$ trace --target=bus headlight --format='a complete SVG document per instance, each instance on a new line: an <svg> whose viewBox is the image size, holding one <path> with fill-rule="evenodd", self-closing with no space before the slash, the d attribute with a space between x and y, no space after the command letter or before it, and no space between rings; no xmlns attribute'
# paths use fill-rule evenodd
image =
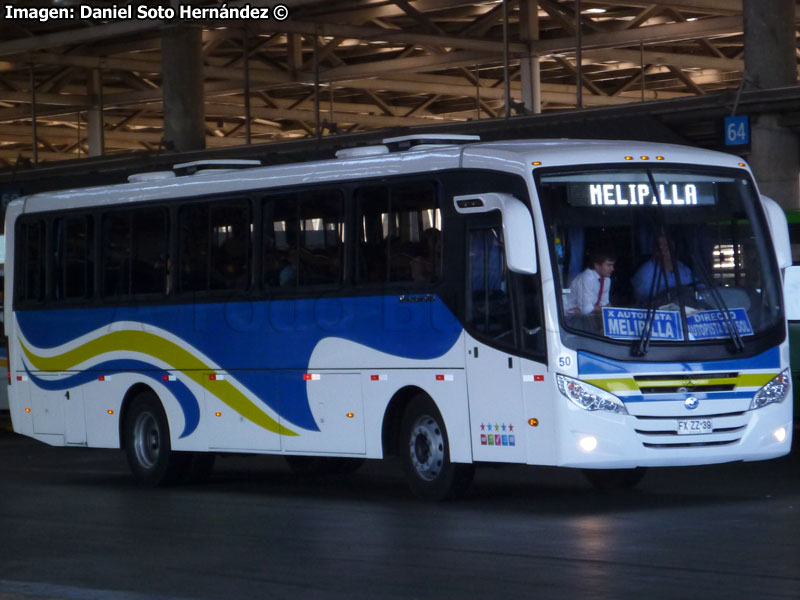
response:
<svg viewBox="0 0 800 600"><path fill-rule="evenodd" d="M602 410L620 414L627 415L628 413L622 401L617 397L612 394L601 389L586 383L560 374L556 374L557 385L563 395L580 408L591 411Z"/></svg>
<svg viewBox="0 0 800 600"><path fill-rule="evenodd" d="M788 394L790 387L790 369L786 369L771 380L756 392L750 404L750 410L757 409L772 403L778 402L782 402Z"/></svg>

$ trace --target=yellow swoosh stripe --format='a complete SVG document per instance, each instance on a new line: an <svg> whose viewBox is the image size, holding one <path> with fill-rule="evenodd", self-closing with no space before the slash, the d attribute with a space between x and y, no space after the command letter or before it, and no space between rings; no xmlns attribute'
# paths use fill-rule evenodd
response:
<svg viewBox="0 0 800 600"><path fill-rule="evenodd" d="M173 366L181 365L180 372L220 399L225 404L258 426L281 435L294 436L299 434L286 428L264 413L251 401L229 382L224 380L211 383L208 378L208 371L213 370L185 349L172 342L148 332L127 330L110 333L90 341L74 349L53 357L42 357L31 352L20 338L20 343L25 354L33 366L39 371L52 372L66 371L86 361L108 352L123 351L143 353Z"/></svg>

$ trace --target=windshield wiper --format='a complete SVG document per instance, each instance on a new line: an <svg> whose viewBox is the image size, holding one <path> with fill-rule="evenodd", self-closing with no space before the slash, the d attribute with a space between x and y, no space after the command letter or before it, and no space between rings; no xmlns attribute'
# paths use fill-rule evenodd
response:
<svg viewBox="0 0 800 600"><path fill-rule="evenodd" d="M647 311L645 319L645 325L639 339L634 345L631 352L633 356L642 357L647 354L652 336L656 313L656 308L653 306L656 295L656 291L659 287L658 284L663 275L665 287L668 289L668 282L665 271L659 263L655 261L647 303L646 307Z"/></svg>
<svg viewBox="0 0 800 600"><path fill-rule="evenodd" d="M665 289L669 291L669 281L665 272L660 263L653 256L654 264L654 269L650 287L647 305L647 311L645 319L645 325L639 340L635 343L631 349L631 355L638 357L642 357L647 354L652 336L656 313L653 303L658 287L657 283L663 273L665 280ZM657 194L657 189L654 178L649 168L646 172L650 183L652 196L656 199L657 211L660 221L659 227L661 235L665 235L663 209Z"/></svg>
<svg viewBox="0 0 800 600"><path fill-rule="evenodd" d="M735 324L730 317L730 311L721 295L714 285L713 281L704 265L696 258L694 254L690 254L692 264L695 272L699 272L703 284L706 285L717 310L721 312L730 337L734 346L735 353L743 352L745 348L744 342Z"/></svg>

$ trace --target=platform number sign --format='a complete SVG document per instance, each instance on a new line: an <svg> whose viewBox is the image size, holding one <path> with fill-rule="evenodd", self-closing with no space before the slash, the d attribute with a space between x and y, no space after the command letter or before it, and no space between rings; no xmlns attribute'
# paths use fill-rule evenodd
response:
<svg viewBox="0 0 800 600"><path fill-rule="evenodd" d="M733 117L726 117L724 123L725 146L740 146L749 145L750 141L750 136L749 117L745 116L737 116Z"/></svg>

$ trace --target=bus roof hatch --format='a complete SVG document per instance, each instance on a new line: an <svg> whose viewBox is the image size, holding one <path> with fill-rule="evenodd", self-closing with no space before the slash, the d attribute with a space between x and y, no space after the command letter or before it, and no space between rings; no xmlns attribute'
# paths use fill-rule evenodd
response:
<svg viewBox="0 0 800 600"><path fill-rule="evenodd" d="M480 136L472 135L444 134L418 134L414 135L404 136L383 139L383 144L387 145L393 151L398 151L407 150L420 145L452 145L480 141Z"/></svg>
<svg viewBox="0 0 800 600"><path fill-rule="evenodd" d="M207 170L228 170L257 167L262 165L260 160L252 160L240 159L236 160L226 159L214 159L210 160L202 160L179 164L172 166L175 173L181 175L188 175Z"/></svg>

